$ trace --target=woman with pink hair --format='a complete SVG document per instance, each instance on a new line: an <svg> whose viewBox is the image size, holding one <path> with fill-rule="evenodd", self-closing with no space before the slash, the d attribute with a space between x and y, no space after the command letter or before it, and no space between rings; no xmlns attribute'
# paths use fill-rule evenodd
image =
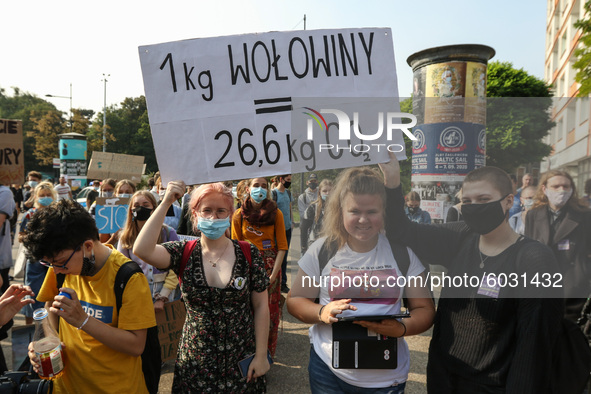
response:
<svg viewBox="0 0 591 394"><path fill-rule="evenodd" d="M269 317L267 289L269 281L260 255L256 247L248 246L249 253L243 251L241 244L226 237L233 209L233 197L230 189L219 183L203 185L193 191L189 206L194 225L201 233L200 239L195 243L184 241L157 244L166 213L171 204L185 193L185 184L181 181L169 182L163 200L150 217L140 232L133 247L133 253L149 264L161 270L172 269L178 276L181 283L181 290L187 313L176 361L172 392L264 392L266 384L264 375L270 368L267 358L267 348ZM253 353L254 357L248 368L247 377L242 377L238 362Z"/></svg>

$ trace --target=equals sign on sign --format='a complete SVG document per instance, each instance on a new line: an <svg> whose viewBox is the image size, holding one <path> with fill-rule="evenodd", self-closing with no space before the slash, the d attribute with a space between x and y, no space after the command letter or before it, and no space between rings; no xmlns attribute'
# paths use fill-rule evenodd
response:
<svg viewBox="0 0 591 394"><path fill-rule="evenodd" d="M256 114L274 113L279 112L292 111L291 97L284 97L282 98L275 98L254 100L254 103L257 108L255 109Z"/></svg>

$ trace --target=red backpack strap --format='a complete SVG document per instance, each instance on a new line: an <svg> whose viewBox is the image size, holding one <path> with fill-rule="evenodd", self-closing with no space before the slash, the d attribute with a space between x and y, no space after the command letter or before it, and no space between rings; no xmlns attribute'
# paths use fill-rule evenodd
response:
<svg viewBox="0 0 591 394"><path fill-rule="evenodd" d="M249 242L245 241L238 241L240 247L247 260L248 261L250 266L252 267L251 249L250 244Z"/></svg>
<svg viewBox="0 0 591 394"><path fill-rule="evenodd" d="M198 239L194 239L187 242L184 247L179 270L178 279L180 284L182 284L182 279L183 273L190 256L192 253L198 241Z"/></svg>

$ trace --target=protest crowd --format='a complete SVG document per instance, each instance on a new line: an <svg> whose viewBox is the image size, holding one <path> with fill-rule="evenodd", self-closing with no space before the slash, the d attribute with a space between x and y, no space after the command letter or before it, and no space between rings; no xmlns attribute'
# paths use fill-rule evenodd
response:
<svg viewBox="0 0 591 394"><path fill-rule="evenodd" d="M290 174L228 182L186 186L181 180L163 185L157 172L151 189L139 189L129 179L92 181L93 190L84 207L75 200L63 176L55 186L35 171L29 172L26 187L0 187L2 222L2 335L6 337L14 315L21 312L32 325L34 309L46 308L63 344L67 362L63 374L52 381L56 392L133 392L157 392L161 361L159 345L150 346L158 312L172 302L183 302L186 316L177 352L171 392L266 392L266 380L276 349L282 346L279 328L284 310L310 326L309 382L312 393L343 392L404 392L412 358L404 337L420 334L434 325L427 368L427 391L434 393L570 392L571 386L552 378L557 375L556 362L564 359L557 347L557 338L573 334L565 328L565 321L575 324L591 309L580 291L590 291L588 270L591 220L588 198L578 198L572 178L566 172L550 171L534 186L526 173L519 190L506 173L492 166L474 170L465 178L457 208L460 219L432 225L428 213L420 210L420 196L414 192L403 194L397 160L393 157L379 168L357 167L342 171L336 179L318 179L317 173L308 173L304 193L292 197ZM444 265L451 276L500 269L518 274L563 273L564 289L443 288L436 306L428 282L384 287L386 277L428 277L430 264ZM95 221L99 198L123 198L127 203L126 223L112 234L99 234ZM285 264L293 224L300 225L302 254L293 283L286 281ZM24 285L10 285L13 238L22 241L22 267ZM112 288L128 260L135 264L119 301ZM358 354L368 353L352 364L349 343L367 340L370 332L381 340L363 343ZM349 277L350 283L307 285L323 277ZM31 342L28 361L36 373L42 367ZM368 272L377 283L355 285L355 279ZM390 357L375 357L375 351L394 355ZM2 354L0 368L9 370ZM296 199L299 221L293 214Z"/></svg>
<svg viewBox="0 0 591 394"><path fill-rule="evenodd" d="M0 375L19 368L29 379L39 377L57 393L270 393L274 369L285 365L281 352L300 353L305 361L295 366L307 377L286 392L308 387L312 393L409 393L418 354L410 346L417 337L429 341L427 359L421 366L425 381L421 391L436 394L488 394L591 393L591 179L581 199L570 173L554 169L517 179L496 166L486 166L486 63L495 51L481 47L484 58L461 67L472 83L463 83L455 67L445 64L416 79L412 114L400 112L390 29L366 28L244 35L180 41L139 47L152 140L160 171L144 177L144 162L116 162L118 168L137 166L137 178L115 175L129 172L107 171L106 139L103 133L103 152L94 152L89 169L101 159L101 175L83 174L88 145L74 161L72 144L59 155L65 173L55 183L38 171L28 171L25 185L0 185L0 339L15 337L14 317L20 315L31 335L11 368L0 350ZM309 339L303 346L288 348L284 324L288 318L306 327ZM412 139L412 172L425 178L406 179L398 161L406 159L406 138ZM443 100L429 108L419 98L426 87ZM168 361L174 362L173 378L167 388L161 382L162 370ZM461 93L477 104L456 105ZM453 63L473 56L452 54ZM24 164L19 168L18 183L24 179ZM436 125L446 125L434 139ZM338 118L327 123L322 114Z"/></svg>

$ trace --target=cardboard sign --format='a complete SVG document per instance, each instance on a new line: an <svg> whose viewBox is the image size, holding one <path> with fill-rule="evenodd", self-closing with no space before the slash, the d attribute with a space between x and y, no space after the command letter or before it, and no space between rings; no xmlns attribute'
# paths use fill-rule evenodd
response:
<svg viewBox="0 0 591 394"><path fill-rule="evenodd" d="M91 159L87 173L87 178L92 179L102 179L112 178L117 180L128 179L136 183L141 181L141 176L144 170L144 157L140 156L94 151Z"/></svg>
<svg viewBox="0 0 591 394"><path fill-rule="evenodd" d="M24 183L24 157L23 140L22 121L18 120L0 119L0 185L20 184Z"/></svg>
<svg viewBox="0 0 591 394"><path fill-rule="evenodd" d="M324 108L338 108L339 103L355 104L358 98L369 98L388 103L386 112L396 112L399 107L395 64L391 30L386 28L291 31L186 40L140 47L139 52L152 134L160 171L164 183L177 179L193 184L296 172L300 170L313 171L325 168L339 168L388 161L386 149L365 156L360 152L349 152L347 158L339 162L316 160L317 152L311 148L304 129L297 137L293 133L291 119L293 113L312 112L305 108L312 106L305 100L296 105L294 98L334 98L321 103L327 107L311 108L319 112ZM366 130L375 130L383 119L376 116L371 123L362 123ZM337 118L326 115L326 122L315 121L316 127L329 125ZM384 133L380 143L384 143L388 133ZM396 139L403 141L399 130Z"/></svg>
<svg viewBox="0 0 591 394"><path fill-rule="evenodd" d="M124 227L127 217L129 198L112 197L110 198L100 197L96 199L95 218L96 225L100 234L112 234Z"/></svg>
<svg viewBox="0 0 591 394"><path fill-rule="evenodd" d="M161 348L162 362L177 358L178 344L182 334L182 330L184 325L186 312L185 307L182 301L178 300L164 304L164 310L160 311L156 311L156 318L157 322L159 339Z"/></svg>

